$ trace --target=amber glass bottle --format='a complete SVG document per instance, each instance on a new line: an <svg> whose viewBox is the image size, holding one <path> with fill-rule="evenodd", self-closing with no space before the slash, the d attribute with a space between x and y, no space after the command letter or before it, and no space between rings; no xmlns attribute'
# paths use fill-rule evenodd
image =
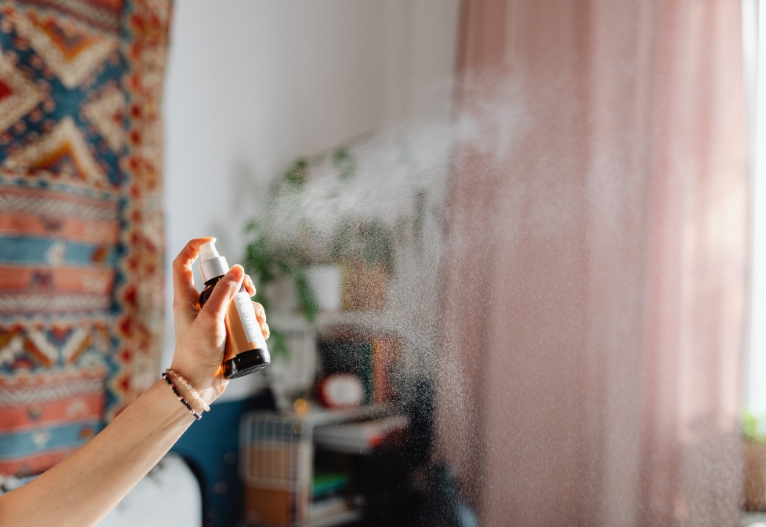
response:
<svg viewBox="0 0 766 527"><path fill-rule="evenodd" d="M270 355L254 311L250 297L244 285L232 300L226 312L225 321L227 336L223 364L225 378L236 378L252 373L265 367L270 364ZM205 286L200 295L199 302L200 307L205 305L216 285L229 269L226 259L219 255L213 242L209 242L202 245L200 249L200 270Z"/></svg>

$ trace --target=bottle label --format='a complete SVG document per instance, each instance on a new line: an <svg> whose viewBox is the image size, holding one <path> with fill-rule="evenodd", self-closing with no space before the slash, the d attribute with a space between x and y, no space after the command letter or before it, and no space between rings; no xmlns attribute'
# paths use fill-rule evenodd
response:
<svg viewBox="0 0 766 527"><path fill-rule="evenodd" d="M245 335L248 342L255 343L257 348L266 349L266 344L253 307L252 301L247 292L240 292L235 295L234 300Z"/></svg>

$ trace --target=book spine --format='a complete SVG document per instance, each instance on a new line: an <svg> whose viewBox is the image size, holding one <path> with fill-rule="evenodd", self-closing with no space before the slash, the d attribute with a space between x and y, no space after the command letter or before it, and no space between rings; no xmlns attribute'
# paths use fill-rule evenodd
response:
<svg viewBox="0 0 766 527"><path fill-rule="evenodd" d="M373 367L373 403L380 404L387 402L388 392L387 365L387 353L386 338L378 336L373 338L372 343Z"/></svg>

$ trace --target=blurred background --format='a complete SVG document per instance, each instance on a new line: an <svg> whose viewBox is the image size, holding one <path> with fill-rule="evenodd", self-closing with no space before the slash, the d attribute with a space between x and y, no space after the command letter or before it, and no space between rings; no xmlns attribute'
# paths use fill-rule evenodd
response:
<svg viewBox="0 0 766 527"><path fill-rule="evenodd" d="M421 382L424 398L432 398L433 365L419 355L436 347L437 278L442 218L424 208L441 208L449 153L459 16L459 1L333 1L319 3L234 1L223 4L192 2L174 5L164 100L165 152L164 201L167 265L192 236L216 236L218 249L232 262L242 262L254 280L280 342L270 339L274 371L258 373L230 383L213 418L184 437L175 450L200 467L208 494L205 515L210 525L234 525L245 519L266 524L346 524L370 520L385 525L410 522L408 508L414 513L411 472L418 464L401 456L425 456L431 437L430 409L422 408L422 446L404 440L392 453L375 452L363 443L390 431L400 436L409 423L403 396L389 397L389 385ZM316 388L324 375L350 373L361 378L364 395L348 403L320 404ZM380 430L348 429L348 436L317 450L314 428L330 433L361 420L380 422ZM433 150L422 168L403 158L415 126ZM372 247L371 271L352 278L347 264L357 260L357 243ZM296 272L308 271L317 306L308 310L295 288ZM439 240L416 252L412 232L415 221L422 222L420 238L436 234ZM174 344L172 332L166 330L162 361L169 366ZM341 222L353 230L353 239L331 254L344 234ZM338 189L333 183L351 166L353 181ZM165 317L171 319L172 283L166 282ZM429 190L429 203L417 204L417 193ZM391 271L378 272L391 259L398 260ZM259 230L245 233L246 224L257 221ZM324 352L336 366L321 364ZM425 291L418 303L413 286ZM391 180L380 188L379 177ZM383 209L370 212L376 201ZM269 252L250 256L248 250Z"/></svg>
<svg viewBox="0 0 766 527"><path fill-rule="evenodd" d="M230 382L225 394L100 525L283 526L667 525L766 526L766 148L766 5L760 0L222 0L27 0L0 3L0 492L19 486L78 448L157 379L173 355L171 262L190 238L213 235L230 264L242 263L255 282L271 328L269 368Z"/></svg>

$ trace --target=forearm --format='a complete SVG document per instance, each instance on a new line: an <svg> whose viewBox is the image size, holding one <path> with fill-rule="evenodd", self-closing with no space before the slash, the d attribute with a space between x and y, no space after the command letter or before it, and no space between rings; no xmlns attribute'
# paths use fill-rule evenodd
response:
<svg viewBox="0 0 766 527"><path fill-rule="evenodd" d="M164 381L159 381L128 407L109 425L92 440L69 457L27 485L0 498L0 524L4 527L38 527L42 525L56 525L64 527L82 527L94 525L114 507L143 476L154 466L193 422L194 418L178 400Z"/></svg>

